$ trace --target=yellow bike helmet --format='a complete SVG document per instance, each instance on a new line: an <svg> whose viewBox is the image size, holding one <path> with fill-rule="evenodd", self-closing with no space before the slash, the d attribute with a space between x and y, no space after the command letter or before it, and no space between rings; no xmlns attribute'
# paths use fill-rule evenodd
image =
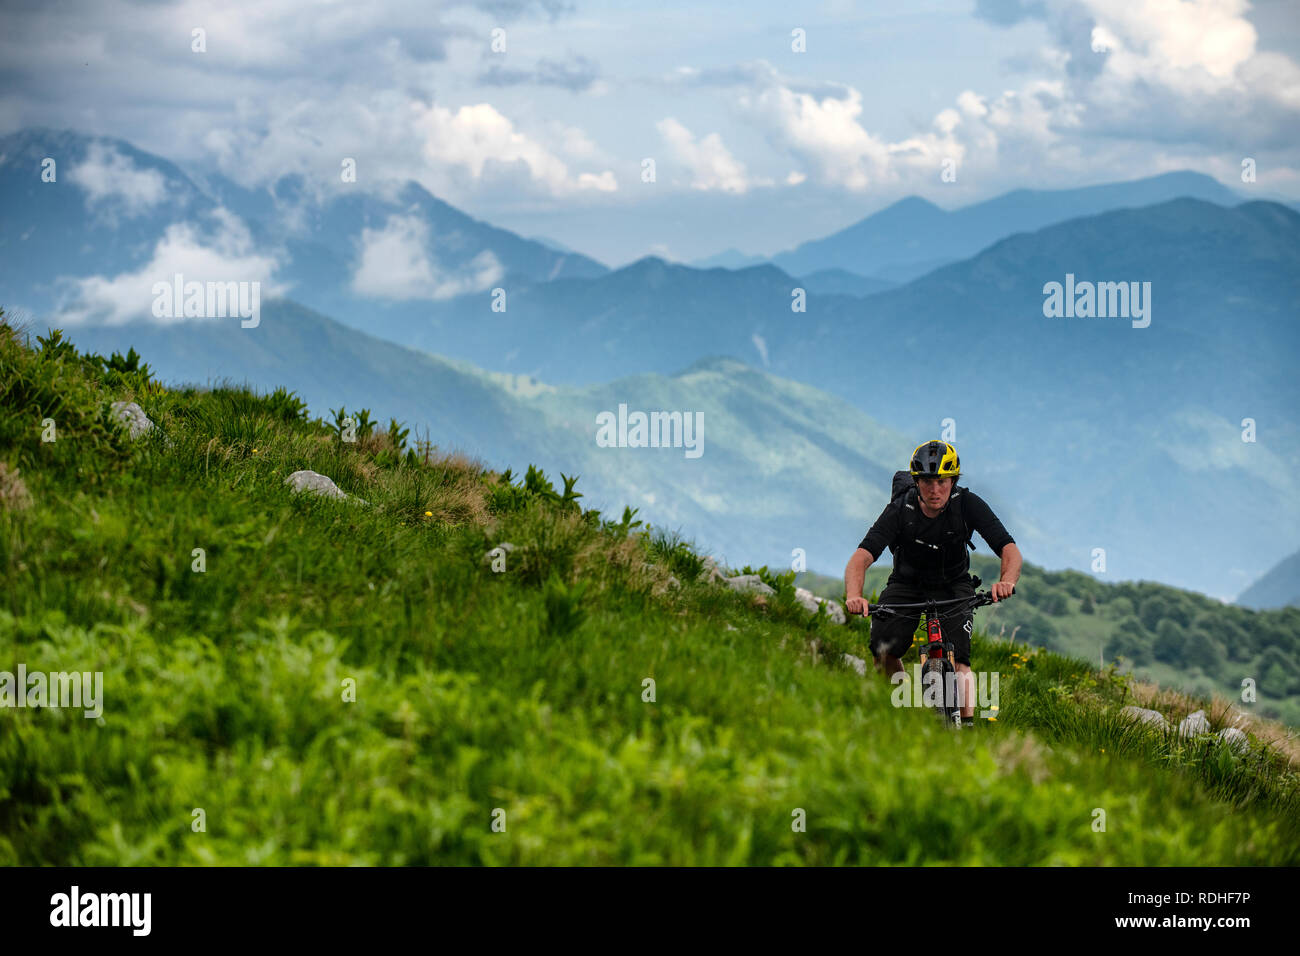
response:
<svg viewBox="0 0 1300 956"><path fill-rule="evenodd" d="M912 478L929 477L952 477L956 479L960 474L959 458L955 447L945 442L933 440L917 446L913 453L910 470Z"/></svg>

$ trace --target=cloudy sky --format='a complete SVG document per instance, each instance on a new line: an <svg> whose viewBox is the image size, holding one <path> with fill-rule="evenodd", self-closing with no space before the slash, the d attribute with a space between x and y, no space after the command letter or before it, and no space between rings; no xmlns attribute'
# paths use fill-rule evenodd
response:
<svg viewBox="0 0 1300 956"><path fill-rule="evenodd" d="M768 255L837 230L910 193L950 209L1018 187L1063 188L1192 168L1265 198L1300 199L1300 0L951 0L683 3L372 0L365 2L106 0L86 4L5 0L0 18L0 133L36 124L116 136L187 166L216 168L248 186L297 171L324 193L338 187L341 160L356 159L359 185L383 193L410 178L469 214L528 236L547 236L615 267L650 253L685 261L731 248ZM1254 158L1259 182L1241 184L1241 162ZM956 182L941 181L945 159L955 164ZM654 182L643 181L648 159L654 161ZM195 30L203 30L204 52L195 51Z"/></svg>

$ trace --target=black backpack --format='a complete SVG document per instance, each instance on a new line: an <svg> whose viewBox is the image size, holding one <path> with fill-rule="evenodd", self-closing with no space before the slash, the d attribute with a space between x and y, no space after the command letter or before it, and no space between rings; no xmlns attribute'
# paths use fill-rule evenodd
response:
<svg viewBox="0 0 1300 956"><path fill-rule="evenodd" d="M913 520L909 522L909 517L914 518L918 514L917 491L915 482L909 470L895 472L892 483L891 494L891 503L897 502L904 507L904 534L913 534L917 522ZM973 540L974 529L966 522L964 514L964 496L954 483L952 496L955 500L955 513L962 527L967 546L973 551L975 547ZM897 556L899 545L897 541L889 546L891 553Z"/></svg>

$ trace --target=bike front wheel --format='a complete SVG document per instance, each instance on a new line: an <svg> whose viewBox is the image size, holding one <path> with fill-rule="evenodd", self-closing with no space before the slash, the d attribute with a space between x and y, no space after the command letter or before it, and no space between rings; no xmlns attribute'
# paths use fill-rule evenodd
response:
<svg viewBox="0 0 1300 956"><path fill-rule="evenodd" d="M948 727L957 728L961 723L960 709L957 704L956 687L957 671L944 657L929 657L921 667L922 699L926 706L940 717Z"/></svg>

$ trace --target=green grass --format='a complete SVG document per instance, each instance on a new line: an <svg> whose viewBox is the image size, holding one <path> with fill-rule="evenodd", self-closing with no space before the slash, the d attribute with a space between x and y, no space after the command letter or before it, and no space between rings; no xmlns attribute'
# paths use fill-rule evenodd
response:
<svg viewBox="0 0 1300 956"><path fill-rule="evenodd" d="M423 448L419 456L379 429L354 445L339 442L330 423L298 414L283 400L239 390L164 390L63 356L56 376L44 356L0 337L0 380L42 383L19 392L0 385L0 460L19 470L33 504L0 506L0 669L103 671L103 716L58 709L0 710L0 862L25 865L280 864L978 864L1027 865L1294 864L1300 861L1297 780L1277 754L1236 757L1217 744L1184 743L1122 726L1114 714L1126 698L1126 678L1065 658L975 636L973 666L1000 672L1000 719L955 735L925 712L891 706L891 686L841 664L843 650L867 657L865 627L809 618L781 595L763 600L697 582L700 557L675 535L581 509L570 481L562 492L537 472L520 481ZM134 396L159 427L152 436L128 443L101 412L108 401ZM368 505L291 495L282 479L302 467L323 472ZM53 446L39 441L39 421L48 414L77 422ZM487 554L503 541L513 545L499 574ZM1096 809L1105 811L1106 831L1093 830ZM207 570L192 570L201 547Z"/></svg>

